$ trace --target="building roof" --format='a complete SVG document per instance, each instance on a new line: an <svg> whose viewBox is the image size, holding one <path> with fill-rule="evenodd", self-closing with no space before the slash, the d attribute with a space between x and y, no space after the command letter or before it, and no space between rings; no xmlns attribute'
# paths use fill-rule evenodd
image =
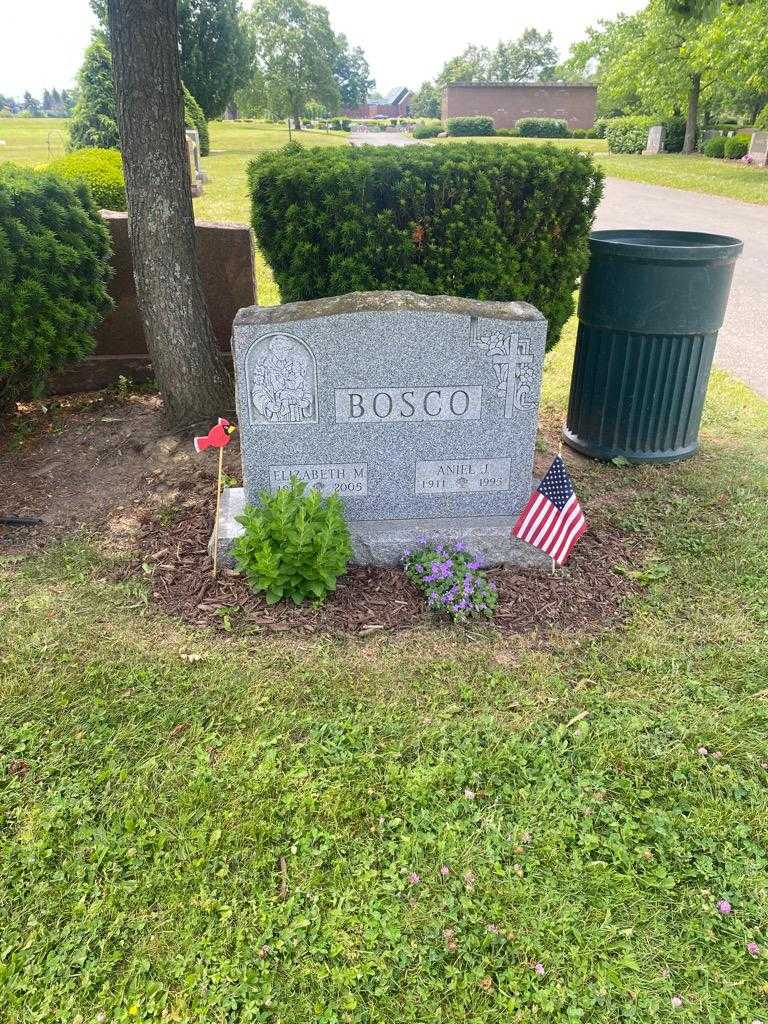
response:
<svg viewBox="0 0 768 1024"><path fill-rule="evenodd" d="M366 102L372 105L378 104L383 106L384 104L391 105L401 102L411 91L408 87L400 86L392 90L386 95L384 99L374 99L368 98Z"/></svg>
<svg viewBox="0 0 768 1024"><path fill-rule="evenodd" d="M490 82L482 81L450 83L443 88L570 88L580 88L597 89L597 83L557 81L545 81L538 80L534 81L502 82Z"/></svg>

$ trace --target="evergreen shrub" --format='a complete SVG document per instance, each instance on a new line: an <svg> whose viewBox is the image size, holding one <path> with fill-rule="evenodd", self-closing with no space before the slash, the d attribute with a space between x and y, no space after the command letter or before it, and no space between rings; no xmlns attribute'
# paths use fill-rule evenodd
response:
<svg viewBox="0 0 768 1024"><path fill-rule="evenodd" d="M588 235L602 191L603 174L587 155L556 147L450 143L439 146L335 148L306 148L294 145L262 154L249 165L252 222L260 246L275 275L285 302L367 290L409 290L425 294L444 294L488 300L526 300L538 307L549 320L549 343L554 344L573 309L573 290L588 261Z"/></svg>
<svg viewBox="0 0 768 1024"><path fill-rule="evenodd" d="M610 152L615 153L634 154L641 153L646 148L649 128L662 122L652 117L638 115L607 119L604 127L605 135Z"/></svg>
<svg viewBox="0 0 768 1024"><path fill-rule="evenodd" d="M490 117L484 116L462 116L448 119L446 126L447 131L450 136L462 136L467 137L484 136L493 136L495 132L494 120Z"/></svg>
<svg viewBox="0 0 768 1024"><path fill-rule="evenodd" d="M558 119L543 117L527 117L518 119L515 126L521 137L538 138L566 138L570 134L566 121Z"/></svg>
<svg viewBox="0 0 768 1024"><path fill-rule="evenodd" d="M414 127L412 134L415 139L427 139L436 137L445 130L441 121L437 120L425 120L417 123Z"/></svg>
<svg viewBox="0 0 768 1024"><path fill-rule="evenodd" d="M755 119L754 126L756 130L768 130L768 102L760 111Z"/></svg>
<svg viewBox="0 0 768 1024"><path fill-rule="evenodd" d="M740 159L748 153L750 145L750 138L746 136L735 136L725 138L724 155L726 159Z"/></svg>
<svg viewBox="0 0 768 1024"><path fill-rule="evenodd" d="M210 145L208 123L202 108L187 88L182 82L184 102L185 127L198 130L201 156L208 156L210 151Z"/></svg>
<svg viewBox="0 0 768 1024"><path fill-rule="evenodd" d="M126 197L121 155L118 150L93 148L76 150L50 163L45 169L68 181L81 181L87 185L97 208L118 211L126 211Z"/></svg>
<svg viewBox="0 0 768 1024"><path fill-rule="evenodd" d="M725 155L725 151L726 137L719 135L711 138L705 143L703 152L705 156L712 158L717 158L722 159Z"/></svg>
<svg viewBox="0 0 768 1024"><path fill-rule="evenodd" d="M108 233L86 188L81 182L68 182L52 173L27 170L8 163L0 165L0 408L42 392L48 376L86 355L94 348L92 333L112 304L105 289L109 274L110 243Z"/></svg>
<svg viewBox="0 0 768 1024"><path fill-rule="evenodd" d="M496 130L496 135L500 137L519 137L520 133L516 128L502 128Z"/></svg>

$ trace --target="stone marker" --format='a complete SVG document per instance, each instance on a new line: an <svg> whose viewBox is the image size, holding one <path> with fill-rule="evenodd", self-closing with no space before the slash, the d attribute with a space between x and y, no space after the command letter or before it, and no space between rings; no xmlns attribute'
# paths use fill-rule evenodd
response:
<svg viewBox="0 0 768 1024"><path fill-rule="evenodd" d="M768 131L755 131L752 135L748 154L753 163L763 167L768 166Z"/></svg>
<svg viewBox="0 0 768 1024"><path fill-rule="evenodd" d="M664 153L665 137L665 128L662 124L649 128L646 147L642 155L658 155Z"/></svg>
<svg viewBox="0 0 768 1024"><path fill-rule="evenodd" d="M509 538L511 525L530 494L542 364L547 324L541 313L528 303L481 302L467 299L381 291L346 295L278 306L242 308L234 322L233 347L244 488L224 491L220 557L225 558L240 527L234 520L246 501L257 504L259 490L284 487L293 474L325 494L335 490L343 501L353 540L355 561L364 564L395 564L419 536L463 541L486 562L549 565L549 560L531 547Z"/></svg>
<svg viewBox="0 0 768 1024"><path fill-rule="evenodd" d="M203 191L201 182L197 175L196 166L196 145L194 140L188 131L185 136L188 155L190 179L191 193L193 197L201 196Z"/></svg>

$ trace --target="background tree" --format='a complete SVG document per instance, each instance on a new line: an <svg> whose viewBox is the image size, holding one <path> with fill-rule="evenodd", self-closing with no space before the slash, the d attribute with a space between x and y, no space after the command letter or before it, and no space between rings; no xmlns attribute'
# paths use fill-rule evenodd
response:
<svg viewBox="0 0 768 1024"><path fill-rule="evenodd" d="M248 38L243 26L243 14L238 0L178 0L178 11L180 59L182 78L208 119L221 117L240 85L244 83L250 61Z"/></svg>
<svg viewBox="0 0 768 1024"><path fill-rule="evenodd" d="M40 116L41 110L41 106L40 102L37 98L33 97L29 90L26 90L23 97L22 109L28 112L32 117L36 117Z"/></svg>
<svg viewBox="0 0 768 1024"><path fill-rule="evenodd" d="M196 251L189 165L183 127L183 101L180 75L176 0L108 0L108 12L129 221L129 230L138 302L156 377L168 414L177 423L186 424L213 417L232 407L232 386L222 357L217 348L205 302Z"/></svg>
<svg viewBox="0 0 768 1024"><path fill-rule="evenodd" d="M550 78L558 61L558 55L551 32L541 33L533 28L527 28L517 40L500 40L494 49L470 45L459 55L446 62L437 80L438 87L463 82L520 82Z"/></svg>
<svg viewBox="0 0 768 1024"><path fill-rule="evenodd" d="M248 23L254 56L249 87L252 101L276 116L292 116L297 131L301 129L301 121L307 101L314 100L333 113L340 108L341 94L335 72L338 62L338 41L330 26L327 10L303 0L257 0L250 12Z"/></svg>
<svg viewBox="0 0 768 1024"><path fill-rule="evenodd" d="M432 82L424 81L414 96L411 105L413 114L418 117L433 118L439 118L441 115L441 92Z"/></svg>
<svg viewBox="0 0 768 1024"><path fill-rule="evenodd" d="M120 143L116 115L115 97L112 76L112 60L110 52L102 37L95 35L85 52L83 64L78 74L78 95L69 127L71 148L75 149L88 147L119 148Z"/></svg>
<svg viewBox="0 0 768 1024"><path fill-rule="evenodd" d="M370 91L375 85L375 81L370 76L370 68L361 47L350 48L347 38L342 34L336 35L337 57L332 70L339 89L341 103L345 106L356 106L365 102Z"/></svg>

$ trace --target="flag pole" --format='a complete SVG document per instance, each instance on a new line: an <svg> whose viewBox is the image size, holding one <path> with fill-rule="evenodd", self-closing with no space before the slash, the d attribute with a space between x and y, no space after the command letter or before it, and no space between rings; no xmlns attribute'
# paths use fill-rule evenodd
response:
<svg viewBox="0 0 768 1024"><path fill-rule="evenodd" d="M217 487L216 505L213 543L214 547L213 556L213 578L216 579L218 570L218 551L219 529L219 519L221 496L221 489L223 466L223 447L219 447L219 453L218 464Z"/></svg>

